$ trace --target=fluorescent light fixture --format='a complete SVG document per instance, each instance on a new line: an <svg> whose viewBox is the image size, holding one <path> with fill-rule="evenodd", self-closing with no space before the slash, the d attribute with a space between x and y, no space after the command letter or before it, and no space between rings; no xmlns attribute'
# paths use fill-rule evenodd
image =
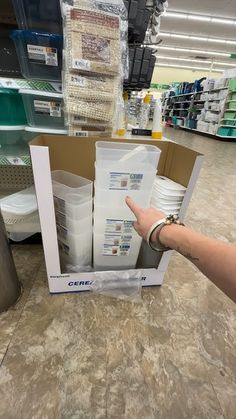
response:
<svg viewBox="0 0 236 419"><path fill-rule="evenodd" d="M170 18L184 19L189 20L207 22L212 23L216 23L228 25L236 25L236 20L233 19L221 18L210 16L194 14L188 14L180 12L168 11L163 15L163 17Z"/></svg>
<svg viewBox="0 0 236 419"><path fill-rule="evenodd" d="M232 67L236 67L236 63L234 64L224 62L220 62L216 61L196 59L180 57L166 56L157 54L157 59L165 59L175 61L184 61L194 63L203 63L217 65L227 66Z"/></svg>
<svg viewBox="0 0 236 419"><path fill-rule="evenodd" d="M159 66L164 67L178 68L189 69L204 71L209 72L209 71L213 72L217 72L220 73L226 71L223 69L212 69L204 67L192 66L188 65L184 65L164 63L158 62L158 63L154 65L157 67Z"/></svg>
<svg viewBox="0 0 236 419"><path fill-rule="evenodd" d="M165 46L159 45L161 46L153 46L153 48L160 50L173 51L191 53L193 53L201 55L201 54L214 56L225 57L230 58L231 54L231 53L224 52L226 53L213 51L195 49L189 48L183 48L177 47Z"/></svg>
<svg viewBox="0 0 236 419"><path fill-rule="evenodd" d="M210 42L224 44L232 45L236 45L236 41L229 40L225 39L219 39L207 37L200 37L192 35L178 34L166 32L160 32L159 36L165 37L177 39L185 39L197 41Z"/></svg>

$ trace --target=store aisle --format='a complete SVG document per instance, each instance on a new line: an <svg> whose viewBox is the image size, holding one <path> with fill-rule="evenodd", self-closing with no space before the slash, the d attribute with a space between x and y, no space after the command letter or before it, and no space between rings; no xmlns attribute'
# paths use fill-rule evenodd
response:
<svg viewBox="0 0 236 419"><path fill-rule="evenodd" d="M0 419L7 419L124 419L181 419L186 418L211 419L235 419L236 405L236 328L236 306L207 280L188 262L178 255L173 256L166 276L164 285L160 288L151 288L143 290L143 300L141 304L125 303L108 298L89 295L87 293L49 296L41 247L15 246L14 253L20 277L25 286L23 297L14 308L0 316ZM168 129L165 134L169 138L202 152L206 158L186 220L188 225L214 237L236 243L235 215L236 211L236 178L235 174L236 144L220 142L179 130Z"/></svg>

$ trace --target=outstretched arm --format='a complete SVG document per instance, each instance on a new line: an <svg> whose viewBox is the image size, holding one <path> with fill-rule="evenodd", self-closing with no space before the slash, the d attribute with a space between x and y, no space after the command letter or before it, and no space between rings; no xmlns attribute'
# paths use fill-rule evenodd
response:
<svg viewBox="0 0 236 419"><path fill-rule="evenodd" d="M219 288L236 303L236 245L226 243L211 239L184 226L172 224L163 227L160 232L159 237L160 242L167 247L177 251L189 260L206 276ZM145 240L150 227L157 221L165 217L164 213L153 208L145 209L140 208L131 198L127 197L126 202L129 207L135 215L137 220L134 224L135 229ZM151 241L156 242L156 233L154 230Z"/></svg>

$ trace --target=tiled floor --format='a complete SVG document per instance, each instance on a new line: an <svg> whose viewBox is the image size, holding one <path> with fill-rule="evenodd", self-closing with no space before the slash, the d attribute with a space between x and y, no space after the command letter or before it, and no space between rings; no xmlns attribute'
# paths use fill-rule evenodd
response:
<svg viewBox="0 0 236 419"><path fill-rule="evenodd" d="M24 285L24 293L17 305L7 312L0 315L0 419L196 419L236 419L236 306L195 269L190 263L177 254L172 258L163 287L144 289L141 304L129 303L90 294L49 295L41 246L15 246L14 254L20 278ZM225 143L177 130L168 130L166 136L205 154L206 158L188 214L187 224L209 235L230 242L236 241L236 144Z"/></svg>

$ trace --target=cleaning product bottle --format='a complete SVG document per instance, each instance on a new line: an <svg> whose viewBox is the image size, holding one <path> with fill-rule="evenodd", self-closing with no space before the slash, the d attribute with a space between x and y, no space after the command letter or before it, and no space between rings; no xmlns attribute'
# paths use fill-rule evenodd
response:
<svg viewBox="0 0 236 419"><path fill-rule="evenodd" d="M146 129L148 125L149 120L150 108L150 104L152 96L150 94L146 94L146 95L144 98L142 106L140 111L139 124L139 128L142 129Z"/></svg>
<svg viewBox="0 0 236 419"><path fill-rule="evenodd" d="M128 92L125 91L123 94L123 100L120 104L119 108L118 121L118 125L116 134L120 136L124 136L126 134L127 126L127 120L128 102Z"/></svg>
<svg viewBox="0 0 236 419"><path fill-rule="evenodd" d="M156 102L154 110L153 120L152 137L154 139L162 139L163 134L162 132L163 128L162 121L162 107L160 99L157 99Z"/></svg>

